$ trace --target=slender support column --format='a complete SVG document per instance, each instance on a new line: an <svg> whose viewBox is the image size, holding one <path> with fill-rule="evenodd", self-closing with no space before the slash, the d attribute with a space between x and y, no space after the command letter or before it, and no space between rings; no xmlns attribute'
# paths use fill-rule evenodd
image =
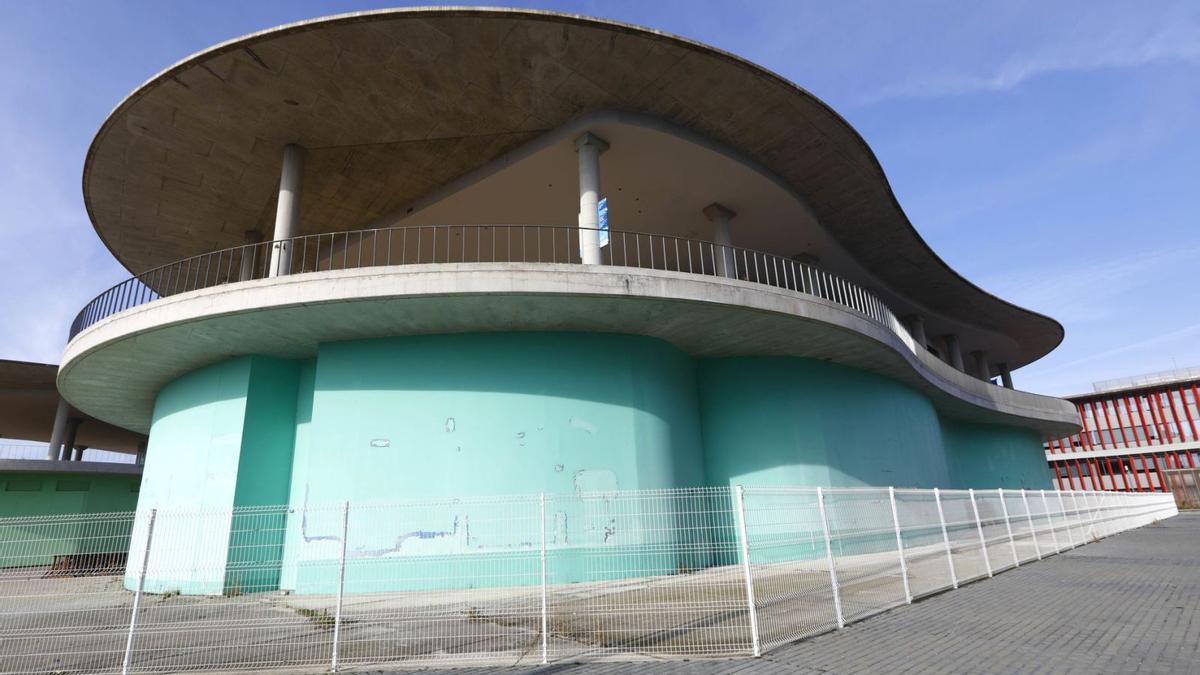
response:
<svg viewBox="0 0 1200 675"><path fill-rule="evenodd" d="M145 466L146 454L148 440L143 440L138 443L136 454L136 464L139 466Z"/></svg>
<svg viewBox="0 0 1200 675"><path fill-rule="evenodd" d="M928 345L927 338L922 315L917 314L912 314L907 316L904 320L910 334L916 342L919 347L923 349Z"/></svg>
<svg viewBox="0 0 1200 675"><path fill-rule="evenodd" d="M822 525L827 557L827 563L830 576L837 624L839 629L845 625L839 587L832 549L831 536L825 506L824 494L821 487L817 487L817 497L819 513Z"/></svg>
<svg viewBox="0 0 1200 675"><path fill-rule="evenodd" d="M716 249L714 253L714 263L716 267L716 275L731 278L737 278L735 253L732 245L731 222L736 215L733 211L718 203L712 203L703 209L703 213L713 226L712 236Z"/></svg>
<svg viewBox="0 0 1200 675"><path fill-rule="evenodd" d="M70 410L70 406L64 399L60 397L58 403L47 452L47 460L59 460L68 421Z"/></svg>
<svg viewBox="0 0 1200 675"><path fill-rule="evenodd" d="M62 443L63 450L61 458L65 461L71 461L75 460L75 450L77 433L82 421L80 418L69 418L66 427Z"/></svg>
<svg viewBox="0 0 1200 675"><path fill-rule="evenodd" d="M951 547L943 509L940 498L940 491L935 486L934 491L934 495L946 553L952 585L954 589L958 589L958 583L954 567Z"/></svg>
<svg viewBox="0 0 1200 675"><path fill-rule="evenodd" d="M896 503L894 487L889 486L889 497L895 532L898 554L905 595L906 603L911 604L912 600L907 568L907 563L905 557L901 529L898 517L898 511Z"/></svg>
<svg viewBox="0 0 1200 675"><path fill-rule="evenodd" d="M1001 488L997 490L999 495L1003 515L1009 540L1015 567L1019 567L1020 563L1019 558L1015 544L1015 540L1012 531L1011 524L1004 494L1004 490Z"/></svg>
<svg viewBox="0 0 1200 675"><path fill-rule="evenodd" d="M83 461L85 452L89 446L83 445L79 445L74 448L75 451L72 457L73 461Z"/></svg>
<svg viewBox="0 0 1200 675"><path fill-rule="evenodd" d="M259 251L262 247L258 245L263 239L262 233L256 230L251 230L244 233L244 242L245 246L241 249L241 256L238 280L243 281L250 280L255 278Z"/></svg>
<svg viewBox="0 0 1200 675"><path fill-rule="evenodd" d="M598 210L601 186L599 155L610 147L607 142L588 132L578 137L575 142L579 165L579 179L580 207L578 218L581 258L583 264L600 264L599 225L599 215Z"/></svg>
<svg viewBox="0 0 1200 675"><path fill-rule="evenodd" d="M976 521L981 548L981 553L985 563L985 568L990 579L993 575L989 554L988 556L986 537L985 538L975 496L973 489L969 489L969 495L973 511Z"/></svg>
<svg viewBox="0 0 1200 675"><path fill-rule="evenodd" d="M965 368L957 335L953 334L947 334L942 336L947 348L947 354L950 365L961 372L965 372Z"/></svg>
<svg viewBox="0 0 1200 675"><path fill-rule="evenodd" d="M975 369L977 377L982 380L986 381L990 380L991 375L986 351L981 350L975 350L971 354L975 362Z"/></svg>
<svg viewBox="0 0 1200 675"><path fill-rule="evenodd" d="M1007 363L1001 362L996 364L996 369L1001 378L1002 386L1009 389L1014 389L1011 373Z"/></svg>
<svg viewBox="0 0 1200 675"><path fill-rule="evenodd" d="M750 565L748 538L746 523L744 501L744 487L738 484L735 488L735 496L737 512L737 520L740 543L743 571L750 624L753 656L757 657L761 655L760 642L752 573Z"/></svg>
<svg viewBox="0 0 1200 675"><path fill-rule="evenodd" d="M299 145L289 144L283 148L283 157L278 197L270 265L268 275L272 277L290 274L292 264L291 239L297 235L304 161L304 150Z"/></svg>

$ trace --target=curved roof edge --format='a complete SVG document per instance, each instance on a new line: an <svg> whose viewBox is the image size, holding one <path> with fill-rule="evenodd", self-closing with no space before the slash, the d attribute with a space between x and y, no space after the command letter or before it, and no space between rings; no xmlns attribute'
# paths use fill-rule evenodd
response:
<svg viewBox="0 0 1200 675"><path fill-rule="evenodd" d="M871 172L875 174L890 203L895 222L903 228L920 253L935 264L966 292L957 311L938 310L978 326L1007 334L1017 342L1022 352L1022 361L1011 365L1016 368L1037 360L1057 347L1064 338L1063 325L1053 318L1007 301L972 283L941 258L920 235L903 210L877 157L860 133L843 117L818 97L785 77L725 50L667 32L617 21L576 14L542 10L460 6L432 7L425 6L345 13L294 22L258 31L225 41L184 58L145 81L119 103L104 120L88 149L82 177L85 206L98 236L118 261L133 273L138 274L116 250L101 228L93 206L89 179L98 146L123 112L158 86L175 78L177 74L212 57L268 39L320 27L337 26L388 18L415 17L503 17L567 23L596 28L603 28L666 41L695 51L721 58L757 76L765 76L815 104L847 132L857 151L862 152ZM822 219L830 231L872 273L918 301L923 295L895 282L894 275L861 258L867 242L848 242L837 226ZM995 326L975 311L977 301L991 306L1010 316L1000 317L1006 321L1026 324L1025 330L1014 330L1012 325ZM803 194L805 186L796 186ZM854 162L855 158L847 156L847 161ZM1013 332L1026 333L1018 337Z"/></svg>

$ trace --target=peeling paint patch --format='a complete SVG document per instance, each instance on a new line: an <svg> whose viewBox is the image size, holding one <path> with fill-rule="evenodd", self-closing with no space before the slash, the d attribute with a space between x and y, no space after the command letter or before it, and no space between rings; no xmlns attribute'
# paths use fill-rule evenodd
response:
<svg viewBox="0 0 1200 675"><path fill-rule="evenodd" d="M570 427L576 428L584 431L591 435L596 435L597 431L598 431L596 426L585 420L572 417L567 421Z"/></svg>
<svg viewBox="0 0 1200 675"><path fill-rule="evenodd" d="M565 468L563 464L556 464L554 467L555 472L563 472Z"/></svg>
<svg viewBox="0 0 1200 675"><path fill-rule="evenodd" d="M455 418L451 417L446 419L445 426L445 430L447 433L451 433L455 431L456 427L456 422Z"/></svg>

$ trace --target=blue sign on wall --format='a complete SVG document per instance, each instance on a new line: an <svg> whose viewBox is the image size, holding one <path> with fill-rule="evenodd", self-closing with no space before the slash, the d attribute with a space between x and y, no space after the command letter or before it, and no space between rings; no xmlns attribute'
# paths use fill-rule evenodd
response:
<svg viewBox="0 0 1200 675"><path fill-rule="evenodd" d="M599 247L607 246L609 242L609 232L608 205L607 198L601 198L598 203L598 218L599 240Z"/></svg>

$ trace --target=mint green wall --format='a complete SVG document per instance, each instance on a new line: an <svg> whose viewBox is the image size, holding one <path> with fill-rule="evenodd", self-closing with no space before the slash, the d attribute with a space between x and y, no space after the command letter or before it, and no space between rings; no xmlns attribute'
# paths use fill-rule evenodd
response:
<svg viewBox="0 0 1200 675"><path fill-rule="evenodd" d="M638 336L571 333L510 333L417 336L321 345L315 367L311 416L303 449L297 448L292 490L293 504L324 507L350 500L360 505L435 497L588 492L700 485L703 478L693 359L664 341ZM412 512L390 524L383 519L354 540L361 554L382 557L488 550L489 541L537 540L536 522L517 513L497 519L492 506L460 506ZM339 518L323 507L292 526L288 559L300 568L283 573L305 586L305 561L330 559L336 553ZM551 535L581 540L586 524L574 505L559 505L546 517L557 525ZM608 540L635 545L633 528Z"/></svg>
<svg viewBox="0 0 1200 675"><path fill-rule="evenodd" d="M264 523L263 530L277 533L278 541L231 542L231 508L286 502L295 428L294 416L299 363L263 357L239 357L194 371L164 386L156 400L131 551L141 551L146 537L146 516L152 508L160 511L155 527L154 547L145 587L152 592L178 591L199 594L216 594L258 583L277 583L277 569L263 572L259 557L277 558L282 545L283 517L274 526ZM127 576L127 587L137 581Z"/></svg>
<svg viewBox="0 0 1200 675"><path fill-rule="evenodd" d="M948 470L942 450L939 418L927 398L904 385L884 377L822 361L785 357L747 357L700 360L698 370L706 471L709 485L836 486L888 485L900 487L930 487L947 485Z"/></svg>
<svg viewBox="0 0 1200 675"><path fill-rule="evenodd" d="M950 486L961 488L1016 488L1049 489L1053 487L1040 436L1036 431L1001 425L975 424L950 420L942 420L943 440L950 469Z"/></svg>

